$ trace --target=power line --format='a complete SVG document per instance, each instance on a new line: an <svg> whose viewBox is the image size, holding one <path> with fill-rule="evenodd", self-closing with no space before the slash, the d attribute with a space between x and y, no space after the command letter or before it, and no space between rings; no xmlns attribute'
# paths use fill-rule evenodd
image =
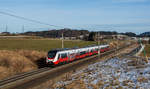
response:
<svg viewBox="0 0 150 89"><path fill-rule="evenodd" d="M0 15L1 14L13 17L24 20L36 23L46 25L56 27L63 28L65 27L53 25L39 21L27 18L20 16L9 13L0 11Z"/></svg>

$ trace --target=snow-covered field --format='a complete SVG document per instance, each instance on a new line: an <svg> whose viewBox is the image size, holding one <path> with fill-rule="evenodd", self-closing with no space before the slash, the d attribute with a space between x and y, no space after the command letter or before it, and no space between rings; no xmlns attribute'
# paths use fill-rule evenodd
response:
<svg viewBox="0 0 150 89"><path fill-rule="evenodd" d="M71 89L69 88L76 89L114 89L150 89L150 63L145 63L147 62L139 58L127 58L121 59L117 58L113 58L106 61L103 61L90 65L86 68L78 71L74 73L67 79L65 79L54 84L55 88L58 89Z"/></svg>

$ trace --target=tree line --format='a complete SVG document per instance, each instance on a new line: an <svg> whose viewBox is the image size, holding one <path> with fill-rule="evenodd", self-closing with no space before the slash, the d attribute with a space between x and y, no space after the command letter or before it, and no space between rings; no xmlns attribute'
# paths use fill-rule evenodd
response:
<svg viewBox="0 0 150 89"><path fill-rule="evenodd" d="M66 37L77 37L77 38L81 36L82 38L83 36L83 40L93 41L95 36L96 36L97 33L99 33L101 35L118 35L116 34L126 35L131 37L135 37L137 35L135 33L129 32L123 33L119 33L115 31L100 31L98 32L93 31L91 32L87 30L80 30L70 29L64 28L66 29L55 30L41 31L35 31L37 32L28 31L30 32L20 33L24 35L34 36L38 36L50 38L61 38L62 36L62 32L65 38Z"/></svg>
<svg viewBox="0 0 150 89"><path fill-rule="evenodd" d="M65 38L66 37L77 37L83 35L89 34L89 31L87 30L77 30L65 29L61 29L59 30L54 30L42 31L32 32L33 31L26 32L21 34L25 35L36 36L46 37L51 38L61 38L62 36L62 32Z"/></svg>
<svg viewBox="0 0 150 89"><path fill-rule="evenodd" d="M22 33L18 33L20 34L18 35L22 34L20 35L36 36L44 37L49 38L61 38L62 36L62 32L65 38L66 37L81 37L85 40L89 40L90 41L94 40L94 38L98 32L100 35L118 35L118 34L122 35L126 35L130 37L150 37L150 32L146 32L139 35L136 34L132 32L120 33L119 33L115 31L98 31L100 32L93 31L91 32L87 30L82 30L72 29L64 28L66 29L62 29L56 30L57 29L52 30L42 31L34 31L36 32L30 31ZM19 34L12 34L8 32L4 32L4 35L17 35Z"/></svg>

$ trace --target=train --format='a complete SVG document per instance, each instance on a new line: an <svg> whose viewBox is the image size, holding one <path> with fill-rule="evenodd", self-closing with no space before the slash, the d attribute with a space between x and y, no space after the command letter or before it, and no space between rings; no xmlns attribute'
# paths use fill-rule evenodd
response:
<svg viewBox="0 0 150 89"><path fill-rule="evenodd" d="M68 49L70 48L59 49L55 49L48 51L46 59L46 64L49 65L56 65L66 63L79 59L83 59L83 58L98 54L99 52L102 53L110 50L109 45L97 45L93 46L89 46L81 48L76 48Z"/></svg>

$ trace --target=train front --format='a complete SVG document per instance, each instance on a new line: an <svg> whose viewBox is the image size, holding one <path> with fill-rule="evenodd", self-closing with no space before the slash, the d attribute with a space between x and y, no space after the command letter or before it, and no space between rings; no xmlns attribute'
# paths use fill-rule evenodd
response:
<svg viewBox="0 0 150 89"><path fill-rule="evenodd" d="M47 55L46 62L48 65L54 65L54 60L56 56L57 52L56 50L53 50L49 51Z"/></svg>

